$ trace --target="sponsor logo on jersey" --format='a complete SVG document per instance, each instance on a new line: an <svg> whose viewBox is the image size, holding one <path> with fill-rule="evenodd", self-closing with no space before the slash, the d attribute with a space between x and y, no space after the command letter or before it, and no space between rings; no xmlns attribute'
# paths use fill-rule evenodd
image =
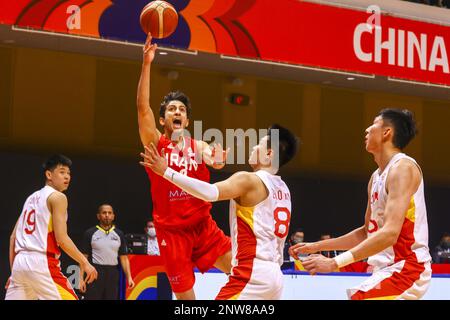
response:
<svg viewBox="0 0 450 320"><path fill-rule="evenodd" d="M194 197L182 190L169 190L168 194L169 200L170 201L174 201L185 200L193 198Z"/></svg>

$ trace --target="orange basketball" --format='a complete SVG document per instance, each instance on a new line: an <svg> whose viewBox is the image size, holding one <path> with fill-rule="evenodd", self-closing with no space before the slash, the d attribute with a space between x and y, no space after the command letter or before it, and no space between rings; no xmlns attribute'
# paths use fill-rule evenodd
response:
<svg viewBox="0 0 450 320"><path fill-rule="evenodd" d="M174 7L169 3L165 1L152 1L143 8L141 12L140 19L140 23L143 30L146 34L151 33L152 37L157 38L163 38L167 37L172 34L175 30L177 26L178 22L178 15Z"/></svg>

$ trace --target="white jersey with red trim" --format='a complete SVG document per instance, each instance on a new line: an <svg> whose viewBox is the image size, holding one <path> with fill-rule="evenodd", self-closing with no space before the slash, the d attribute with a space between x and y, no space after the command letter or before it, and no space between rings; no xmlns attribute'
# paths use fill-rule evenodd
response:
<svg viewBox="0 0 450 320"><path fill-rule="evenodd" d="M55 258L59 257L60 253L53 230L52 216L47 205L47 198L53 193L58 191L47 185L27 198L18 222L16 231L15 252L36 252L53 255Z"/></svg>
<svg viewBox="0 0 450 320"><path fill-rule="evenodd" d="M253 207L245 207L241 206L234 200L230 200L230 228L232 243L232 253L233 257L232 262L233 266L241 265L240 261L247 261L255 259L277 263L281 266L283 262L283 250L286 237L288 233L291 214L291 198L289 189L283 181L280 176L273 175L263 170L259 170L255 174L259 177L266 187L269 192L268 196L264 201Z"/></svg>
<svg viewBox="0 0 450 320"><path fill-rule="evenodd" d="M408 209L405 213L405 217L400 234L395 244L376 254L368 259L368 263L375 267L375 271L401 261L406 261L420 263L431 262L428 245L428 231L427 214L424 193L424 183L422 178L419 187L415 194L411 197ZM388 195L386 189L386 183L389 172L392 166L402 159L407 159L415 164L420 168L416 161L403 153L397 153L390 161L383 172L375 171L373 175L373 179L371 189L371 216L368 231L368 237L372 237L384 224L384 213Z"/></svg>

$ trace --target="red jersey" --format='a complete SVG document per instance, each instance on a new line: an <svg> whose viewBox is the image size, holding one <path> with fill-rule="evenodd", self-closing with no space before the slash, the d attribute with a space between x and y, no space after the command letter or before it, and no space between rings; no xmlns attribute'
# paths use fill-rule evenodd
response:
<svg viewBox="0 0 450 320"><path fill-rule="evenodd" d="M194 225L210 215L211 203L196 198L174 185L163 177L156 174L149 168L145 168L151 183L151 193L153 204L153 217L156 225L163 227L183 228L190 225ZM209 182L210 178L210 173L197 149L196 140L187 137L183 137L184 141L183 151L179 148L169 139L165 135L161 135L157 148L159 154L164 149L168 166L174 170L190 177Z"/></svg>

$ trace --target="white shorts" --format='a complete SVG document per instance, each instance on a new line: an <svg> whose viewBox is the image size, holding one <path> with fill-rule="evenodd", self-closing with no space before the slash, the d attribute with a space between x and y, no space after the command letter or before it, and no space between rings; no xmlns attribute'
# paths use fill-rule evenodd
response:
<svg viewBox="0 0 450 320"><path fill-rule="evenodd" d="M11 281L6 293L5 300L78 300L77 296L73 290L71 285L61 271L58 259L46 256L45 254L34 252L20 252L15 257L11 275Z"/></svg>
<svg viewBox="0 0 450 320"><path fill-rule="evenodd" d="M410 262L403 260L392 265L375 271L371 277L358 286L347 290L348 298L354 300L416 300L421 298L426 292L429 286L431 279L432 271L430 262L422 263Z"/></svg>
<svg viewBox="0 0 450 320"><path fill-rule="evenodd" d="M234 267L226 285L221 289L216 299L219 300L277 300L281 299L283 287L283 276L279 264L277 263L254 259L247 262L240 261L238 265Z"/></svg>

